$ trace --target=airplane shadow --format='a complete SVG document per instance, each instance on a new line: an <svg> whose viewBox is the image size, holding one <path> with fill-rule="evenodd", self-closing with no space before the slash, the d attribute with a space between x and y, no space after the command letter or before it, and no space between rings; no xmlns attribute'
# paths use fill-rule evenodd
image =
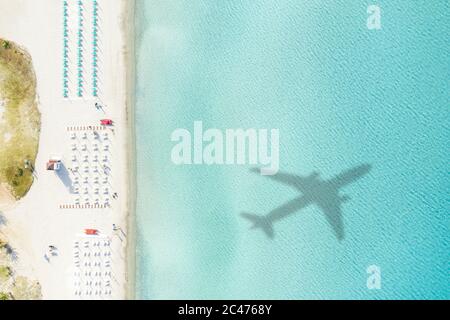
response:
<svg viewBox="0 0 450 320"><path fill-rule="evenodd" d="M339 241L343 240L345 236L342 209L342 204L350 200L349 197L340 194L341 189L347 185L356 181L368 173L371 169L371 165L367 164L363 164L344 171L330 179L324 180L320 178L318 173L313 173L309 176L305 177L281 172L273 176L266 176L273 180L294 188L299 191L301 195L274 209L264 216L260 216L253 214L244 212L240 215L253 223L252 229L261 228L268 237L274 239L273 223L277 221L281 220L293 214L310 205L314 205L324 214L327 221L330 225ZM259 169L252 169L251 172L259 172Z"/></svg>

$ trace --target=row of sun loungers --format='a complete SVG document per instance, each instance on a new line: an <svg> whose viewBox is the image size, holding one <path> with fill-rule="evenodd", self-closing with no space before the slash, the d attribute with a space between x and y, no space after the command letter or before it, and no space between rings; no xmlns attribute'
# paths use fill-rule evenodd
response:
<svg viewBox="0 0 450 320"><path fill-rule="evenodd" d="M107 299L111 298L113 292L112 279L113 274L112 265L112 255L111 242L110 238L93 236L94 237L81 237L73 244L73 258L75 270L73 280L73 293L76 298L83 299Z"/></svg>
<svg viewBox="0 0 450 320"><path fill-rule="evenodd" d="M70 181L70 191L74 198L74 203L65 209L99 208L100 209L109 208L111 204L111 197L115 197L110 190L111 159L111 144L109 132L100 132L95 131L91 132L69 132L71 144L70 148L71 152L70 165L68 169Z"/></svg>
<svg viewBox="0 0 450 320"><path fill-rule="evenodd" d="M83 97L83 89L84 85L83 72L83 66L84 62L83 57L83 44L84 38L83 40L84 22L84 12L83 1L79 0L78 3L78 32L77 55L77 77L78 81L77 96L79 97Z"/></svg>
<svg viewBox="0 0 450 320"><path fill-rule="evenodd" d="M63 98L70 98L69 79L70 71L76 71L76 87L75 91L78 98L83 98L86 91L86 85L85 76L88 65L86 63L86 41L87 43L86 24L89 20L85 12L89 1L92 6L92 63L91 67L92 75L92 96L97 98L99 93L98 84L98 75L99 71L98 67L99 38L99 19L98 15L99 11L98 0L64 0L63 2ZM73 45L76 49L74 53L77 55L72 58L75 64L71 69L69 55L70 53L71 41L73 41ZM70 9L74 4L72 12Z"/></svg>
<svg viewBox="0 0 450 320"><path fill-rule="evenodd" d="M69 78L68 73L69 61L68 63L69 55L69 50L68 52L69 44L69 39L68 18L69 14L68 13L68 1L64 0L63 3L63 97L68 99L69 95Z"/></svg>
<svg viewBox="0 0 450 320"><path fill-rule="evenodd" d="M82 133L77 135L77 133L76 132L72 132L70 137L72 141L73 140L81 139L83 140L87 140L91 137L92 137L96 140L100 140L107 141L109 140L109 136L108 132L106 132L100 135L97 131L93 131L91 136L89 136L87 132Z"/></svg>
<svg viewBox="0 0 450 320"><path fill-rule="evenodd" d="M68 209L106 209L110 208L110 205L108 204L88 204L80 205L68 204L64 204L59 207L61 209L67 210Z"/></svg>
<svg viewBox="0 0 450 320"><path fill-rule="evenodd" d="M108 128L104 126L72 126L65 129L68 131L100 131L105 130Z"/></svg>
<svg viewBox="0 0 450 320"><path fill-rule="evenodd" d="M92 54L93 58L92 75L92 94L94 97L98 97L98 42L98 4L97 0L93 0L93 50Z"/></svg>
<svg viewBox="0 0 450 320"><path fill-rule="evenodd" d="M76 144L72 144L71 150L74 151L80 150L83 151L87 151L88 149L88 145L86 144L82 144L80 149ZM99 151L99 147L98 144L94 144L92 145L93 151ZM106 152L110 151L109 150L109 145L104 145L103 147L103 151ZM108 162L109 160L108 156L106 155L105 154L102 161L104 162ZM98 155L94 155L94 162L98 162ZM85 159L85 162L88 162L88 159ZM75 156L76 158L76 155L72 155Z"/></svg>

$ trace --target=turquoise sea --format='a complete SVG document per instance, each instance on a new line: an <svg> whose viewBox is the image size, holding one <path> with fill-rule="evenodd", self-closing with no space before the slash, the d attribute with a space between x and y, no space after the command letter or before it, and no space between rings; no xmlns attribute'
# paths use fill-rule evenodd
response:
<svg viewBox="0 0 450 320"><path fill-rule="evenodd" d="M450 173L449 169L450 107L450 2L446 0L371 1L361 0L265 0L251 1L175 0L171 1L137 0L137 104L136 108L137 144L137 299L361 299L450 298ZM317 172L323 180L331 178L343 171L365 163L371 166L370 172L341 190L350 199L341 205L345 238L338 240L320 208L313 206L306 207L274 224L274 239L269 239L260 230L250 230L250 223L240 216L241 212L265 214L299 195L296 190L250 171L251 166L174 165L171 161L171 133L178 128L192 129L195 120L201 120L206 128L276 128L280 130L280 170L302 176ZM369 30L366 26L368 4L380 4L382 30ZM368 290L366 268L377 265L381 273L381 290Z"/></svg>

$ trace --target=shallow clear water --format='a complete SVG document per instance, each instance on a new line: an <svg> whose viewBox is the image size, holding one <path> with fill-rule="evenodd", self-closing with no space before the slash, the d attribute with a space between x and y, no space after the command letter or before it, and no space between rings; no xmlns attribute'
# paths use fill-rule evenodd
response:
<svg viewBox="0 0 450 320"><path fill-rule="evenodd" d="M221 299L225 298L248 299L354 298L359 299L410 298L450 298L448 270L450 265L448 144L450 136L449 104L450 2L444 1L382 1L382 30L375 31L366 29L368 1L344 0L322 1L210 1L206 0L174 1L137 0L137 108L136 112L138 177L137 221L138 239L137 297L145 299ZM249 223L239 215L243 211L265 214L299 195L295 190L249 171L252 166L176 166L171 161L171 133L178 128L193 130L194 120L202 120L205 128L280 128L280 170L307 177L316 170L324 180L361 164L370 164L371 171L341 191L351 199L342 205L345 237L339 242L319 208L311 205L274 224L275 238L271 240L258 230L249 230ZM381 267L382 290L368 290L366 269L370 264Z"/></svg>

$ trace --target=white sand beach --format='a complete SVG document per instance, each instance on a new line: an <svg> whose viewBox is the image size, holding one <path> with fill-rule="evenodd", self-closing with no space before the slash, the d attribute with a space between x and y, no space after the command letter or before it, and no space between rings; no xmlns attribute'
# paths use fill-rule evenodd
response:
<svg viewBox="0 0 450 320"><path fill-rule="evenodd" d="M42 118L41 132L33 186L25 198L3 212L7 222L0 229L18 254L17 269L41 283L43 299L119 299L132 298L132 275L127 270L132 258L133 245L128 221L134 195L130 194L132 174L129 161L132 154L131 105L133 44L130 35L132 24L129 20L134 11L133 1L123 0L98 0L98 71L98 99L91 95L91 59L86 60L84 69L86 82L84 96L79 98L72 89L69 99L63 98L63 0L0 0L1 17L0 22L0 37L13 41L27 50L32 58L37 80L38 103ZM91 51L91 8L93 0L83 0L87 18L85 22L86 33L85 50L87 58ZM64 167L64 172L47 171L46 165L50 158L59 157ZM69 74L70 86L77 86L76 66ZM111 119L114 125L107 128L100 126L100 119ZM76 14L76 0L68 0L71 9L70 14ZM85 229L96 229L100 234L91 236L85 235ZM69 64L74 65L75 49L69 48L71 56ZM57 247L51 254L48 246ZM76 35L77 30L71 30L69 35ZM0 191L0 200L5 197ZM97 102L101 108L95 108Z"/></svg>
<svg viewBox="0 0 450 320"><path fill-rule="evenodd" d="M14 204L14 199L8 191L4 186L0 185L0 212L9 210Z"/></svg>

